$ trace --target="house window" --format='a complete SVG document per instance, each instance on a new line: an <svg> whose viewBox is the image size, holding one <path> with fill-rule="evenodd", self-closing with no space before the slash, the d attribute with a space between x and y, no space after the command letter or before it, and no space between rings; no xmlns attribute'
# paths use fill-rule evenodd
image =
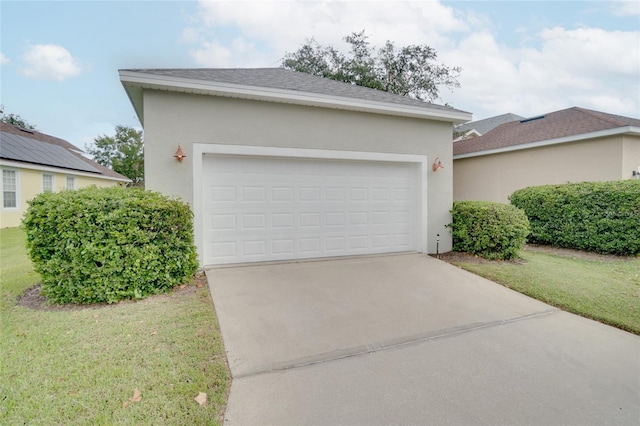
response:
<svg viewBox="0 0 640 426"><path fill-rule="evenodd" d="M69 190L74 190L75 188L75 177L67 176L66 179L66 189Z"/></svg>
<svg viewBox="0 0 640 426"><path fill-rule="evenodd" d="M42 174L42 191L45 192L53 192L54 190L54 176L50 174Z"/></svg>
<svg viewBox="0 0 640 426"><path fill-rule="evenodd" d="M18 178L17 171L13 170L3 169L2 172L3 200L3 208L17 208L18 202Z"/></svg>

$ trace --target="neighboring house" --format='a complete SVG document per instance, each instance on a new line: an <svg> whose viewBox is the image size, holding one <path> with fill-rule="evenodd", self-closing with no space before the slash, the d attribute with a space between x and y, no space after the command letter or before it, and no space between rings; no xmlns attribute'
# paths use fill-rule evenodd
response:
<svg viewBox="0 0 640 426"><path fill-rule="evenodd" d="M608 181L640 178L640 119L625 117L575 107L509 123L499 126L483 136L453 143L454 159L454 200L487 200L507 203L510 195L517 189L537 185L589 181Z"/></svg>
<svg viewBox="0 0 640 426"><path fill-rule="evenodd" d="M481 136L498 126L505 123L521 120L525 118L511 113L501 115L480 120L466 123L454 126L454 141L473 138Z"/></svg>
<svg viewBox="0 0 640 426"><path fill-rule="evenodd" d="M2 193L2 208L0 212L0 228L20 226L23 215L28 207L27 202L39 193L50 191L55 192L67 189L77 189L91 185L102 186L111 186L129 183L129 179L83 156L83 151L64 140L32 130L20 128L0 121L0 161Z"/></svg>
<svg viewBox="0 0 640 426"><path fill-rule="evenodd" d="M279 68L261 69L160 69L120 70L120 79L145 130L145 184L147 188L185 199L193 208L195 241L202 265L297 259L407 251L434 252L439 237L441 251L451 250L451 238L447 228L452 200L452 166L451 137L452 125L470 120L469 113L371 89ZM445 167L433 172L433 164L439 161Z"/></svg>

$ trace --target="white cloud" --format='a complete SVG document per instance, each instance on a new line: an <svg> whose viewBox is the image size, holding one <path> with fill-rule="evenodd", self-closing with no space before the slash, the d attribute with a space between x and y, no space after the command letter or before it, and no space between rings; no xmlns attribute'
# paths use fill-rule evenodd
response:
<svg viewBox="0 0 640 426"><path fill-rule="evenodd" d="M0 53L0 65L4 65L10 63L9 57L8 59L4 54Z"/></svg>
<svg viewBox="0 0 640 426"><path fill-rule="evenodd" d="M614 15L619 16L636 16L640 15L640 3L637 1L623 1L615 0L611 2L611 10Z"/></svg>
<svg viewBox="0 0 640 426"><path fill-rule="evenodd" d="M640 69L640 55L637 49L640 45L640 32L607 31L597 28L584 28L572 30L557 27L550 29L545 29L539 34L544 46L541 53L542 57L552 63L561 64L563 71L577 75L586 75L597 76L607 73L616 73L622 75L636 75Z"/></svg>
<svg viewBox="0 0 640 426"><path fill-rule="evenodd" d="M452 94L442 92L443 99L455 107L471 110L477 119L508 112L529 116L575 106L580 106L606 112L630 116L640 116L640 101L637 97L639 88L640 52L630 47L640 45L640 32L607 31L597 28L584 28L572 30L557 27L538 31L536 41L538 47L509 48L498 43L493 35L487 32L471 34L443 58L446 63L459 63L464 68L460 79L462 87Z"/></svg>
<svg viewBox="0 0 640 426"><path fill-rule="evenodd" d="M200 31L196 28L192 27L188 27L182 30L182 40L187 43L196 43L202 40L200 35Z"/></svg>
<svg viewBox="0 0 640 426"><path fill-rule="evenodd" d="M199 47L190 50L189 53L198 65L205 67L218 67L222 68L237 67L248 67L271 66L276 64L267 64L268 60L263 52L256 48L256 46L242 37L238 37L232 40L230 44L226 45L215 39L211 41L204 40L199 43Z"/></svg>
<svg viewBox="0 0 640 426"><path fill-rule="evenodd" d="M77 135L71 142L86 152L87 145L90 145L94 143L95 138L105 135L113 135L115 132L115 124L105 121L101 121L97 122L93 121L89 122L85 121L74 120L74 122Z"/></svg>
<svg viewBox="0 0 640 426"><path fill-rule="evenodd" d="M192 45L189 52L196 63L202 66L221 67L240 67L277 66L286 52L293 52L312 36L321 44L331 44L338 48L346 48L341 38L354 31L365 29L373 45L381 46L386 40L392 40L398 45L427 44L437 50L440 62L450 66L462 66L461 87L452 92L441 87L442 102L474 113L476 119L509 112L525 115L534 115L574 106L580 106L623 115L640 116L640 102L637 98L640 64L640 31L609 31L582 24L578 27L543 27L539 20L526 23L527 29L504 34L504 24L491 22L491 17L456 6L455 2L445 6L436 1L413 2L397 1L390 2L334 1L302 2L212 2L200 1L199 16L183 31L182 40ZM633 14L636 2L614 2L614 6Z"/></svg>
<svg viewBox="0 0 640 426"><path fill-rule="evenodd" d="M30 45L23 55L23 60L25 65L21 71L23 75L30 78L37 79L49 79L62 81L68 78L78 76L83 70L77 59L73 58L69 51L62 46L51 44L40 44L38 45Z"/></svg>
<svg viewBox="0 0 640 426"><path fill-rule="evenodd" d="M392 40L399 44L428 44L436 48L440 45L448 43L447 33L465 30L466 24L455 16L452 9L435 2L367 2L349 1L291 2L287 1L271 2L222 2L200 1L199 6L199 17L202 27L198 30L193 26L183 31L183 40L199 44L189 52L199 64L203 64L203 55L210 53L216 55L222 63L232 62L242 64L251 63L257 66L276 66L286 52L294 51L304 43L306 39L313 37L323 44L332 44L338 48L344 47L343 37L355 31L366 30L372 44L381 45L387 40ZM231 29L239 32L242 38L224 41L225 32ZM214 65L219 62L212 60L206 62ZM248 55L257 56L249 60Z"/></svg>

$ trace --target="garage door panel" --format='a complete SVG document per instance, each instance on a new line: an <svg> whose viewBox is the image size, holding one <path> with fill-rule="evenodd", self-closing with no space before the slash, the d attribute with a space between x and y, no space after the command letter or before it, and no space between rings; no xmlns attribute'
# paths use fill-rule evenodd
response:
<svg viewBox="0 0 640 426"><path fill-rule="evenodd" d="M367 225L370 223L369 216L370 216L369 212L363 211L365 212L361 211L360 212L356 211L357 212L349 212L349 225L356 225L354 226L363 225Z"/></svg>
<svg viewBox="0 0 640 426"><path fill-rule="evenodd" d="M267 243L263 240L252 240L248 241L243 241L242 246L242 251L243 255L248 256L257 256L262 257L267 255L266 249Z"/></svg>
<svg viewBox="0 0 640 426"><path fill-rule="evenodd" d="M261 229L265 229L267 224L266 218L266 214L243 214L242 217L242 224L241 229L255 231Z"/></svg>
<svg viewBox="0 0 640 426"><path fill-rule="evenodd" d="M242 197L242 201L253 202L258 201L262 202L266 201L266 188L262 186L246 186L241 189Z"/></svg>
<svg viewBox="0 0 640 426"><path fill-rule="evenodd" d="M205 238L203 254L205 264L219 264L375 253L416 250L417 241L419 193L418 168L417 164L356 161L320 160L210 155L203 159L203 228Z"/></svg>
<svg viewBox="0 0 640 426"><path fill-rule="evenodd" d="M293 213L284 212L282 213L273 213L271 216L271 224L272 228L277 229L281 231L287 229L293 229L295 222Z"/></svg>
<svg viewBox="0 0 640 426"><path fill-rule="evenodd" d="M313 238L299 238L299 249L301 253L309 255L321 255L321 241L319 237Z"/></svg>
<svg viewBox="0 0 640 426"><path fill-rule="evenodd" d="M298 201L303 202L317 202L321 200L320 196L321 192L321 187L300 187L298 190Z"/></svg>
<svg viewBox="0 0 640 426"><path fill-rule="evenodd" d="M290 186L272 186L271 189L271 202L292 202L294 199L294 188Z"/></svg>
<svg viewBox="0 0 640 426"><path fill-rule="evenodd" d="M282 255L294 255L295 251L295 243L294 239L277 239L272 241L271 245L272 249L272 253Z"/></svg>
<svg viewBox="0 0 640 426"><path fill-rule="evenodd" d="M210 244L212 253L212 257L215 259L222 258L234 258L237 256L236 243L235 241L221 241L219 242L214 242Z"/></svg>
<svg viewBox="0 0 640 426"><path fill-rule="evenodd" d="M216 202L235 202L237 198L236 197L236 190L235 186L214 186L212 189L211 201Z"/></svg>
<svg viewBox="0 0 640 426"><path fill-rule="evenodd" d="M325 189L325 195L324 200L327 202L341 202L345 200L345 187L329 187Z"/></svg>
<svg viewBox="0 0 640 426"><path fill-rule="evenodd" d="M236 214L211 214L211 229L215 231L219 231L226 230L234 231L237 227L236 222Z"/></svg>

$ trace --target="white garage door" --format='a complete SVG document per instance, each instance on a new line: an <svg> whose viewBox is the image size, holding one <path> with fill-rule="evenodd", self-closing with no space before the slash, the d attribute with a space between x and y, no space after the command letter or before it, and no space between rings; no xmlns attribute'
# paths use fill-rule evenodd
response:
<svg viewBox="0 0 640 426"><path fill-rule="evenodd" d="M414 163L380 162L218 155L205 155L203 159L203 201L204 263L208 265L409 251L416 250L419 233L419 166Z"/></svg>

